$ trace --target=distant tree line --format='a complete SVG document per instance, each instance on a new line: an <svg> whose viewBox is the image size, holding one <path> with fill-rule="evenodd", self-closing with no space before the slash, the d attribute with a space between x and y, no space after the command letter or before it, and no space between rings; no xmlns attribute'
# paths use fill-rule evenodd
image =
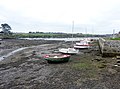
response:
<svg viewBox="0 0 120 89"><path fill-rule="evenodd" d="M31 31L28 33L39 33L50 34L66 34L68 33L56 32L38 32L40 31L32 32Z"/></svg>
<svg viewBox="0 0 120 89"><path fill-rule="evenodd" d="M73 38L80 37L105 37L105 35L99 35L85 34L73 34L61 33L63 34L57 33L47 33L41 32L43 33L17 33L12 35L19 38L70 38L75 37Z"/></svg>
<svg viewBox="0 0 120 89"><path fill-rule="evenodd" d="M85 34L79 33L73 34L69 33L55 32L38 32L40 31L32 32L31 31L28 33L15 33L11 32L12 28L10 27L11 26L6 23L2 24L1 24L0 30L1 29L3 30L0 32L2 35L1 39L2 38L70 38L75 37L73 38L80 37L104 37L107 35L99 35Z"/></svg>

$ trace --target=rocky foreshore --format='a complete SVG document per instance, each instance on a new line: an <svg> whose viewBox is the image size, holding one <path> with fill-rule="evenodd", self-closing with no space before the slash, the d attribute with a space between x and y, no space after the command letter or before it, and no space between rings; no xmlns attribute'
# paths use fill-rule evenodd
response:
<svg viewBox="0 0 120 89"><path fill-rule="evenodd" d="M0 51L0 56L6 55L10 52L19 48L26 47L28 47L28 49L22 50L14 54L0 62L0 89L119 89L120 85L120 67L118 66L114 66L119 58L117 59L116 57L112 58L111 57L103 58L100 53L98 45L95 44L92 48L83 50L80 50L79 54L75 55L72 55L69 62L65 63L55 64L50 64L42 58L41 54L45 54L52 53L56 50L61 47L68 47L70 46L70 42L57 41L35 40L34 41L30 40L23 40L10 39L6 40L1 40ZM35 51L38 56L36 57L31 54Z"/></svg>

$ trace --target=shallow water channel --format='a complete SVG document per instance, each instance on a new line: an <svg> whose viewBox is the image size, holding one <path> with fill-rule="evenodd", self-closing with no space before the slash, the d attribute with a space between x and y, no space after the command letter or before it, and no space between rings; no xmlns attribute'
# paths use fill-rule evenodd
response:
<svg viewBox="0 0 120 89"><path fill-rule="evenodd" d="M5 58L10 56L17 52L18 52L25 49L30 48L28 47L22 47L24 48L20 48L13 51L7 54L0 57L0 61L4 60Z"/></svg>

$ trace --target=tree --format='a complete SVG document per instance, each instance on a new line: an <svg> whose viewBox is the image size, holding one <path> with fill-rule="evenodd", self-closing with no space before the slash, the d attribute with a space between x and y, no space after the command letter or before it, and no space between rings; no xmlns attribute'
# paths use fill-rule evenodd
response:
<svg viewBox="0 0 120 89"><path fill-rule="evenodd" d="M120 34L120 31L117 33Z"/></svg>
<svg viewBox="0 0 120 89"><path fill-rule="evenodd" d="M3 33L5 34L3 35L10 35L11 34L11 30L10 32L11 28L8 24L4 23L5 24L1 24Z"/></svg>

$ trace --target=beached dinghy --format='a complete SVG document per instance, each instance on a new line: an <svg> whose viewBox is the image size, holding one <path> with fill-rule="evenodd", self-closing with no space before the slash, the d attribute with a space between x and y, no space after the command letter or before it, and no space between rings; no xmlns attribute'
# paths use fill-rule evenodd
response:
<svg viewBox="0 0 120 89"><path fill-rule="evenodd" d="M59 49L60 54L61 53L68 54L78 54L79 50L77 50L73 48L63 48Z"/></svg>
<svg viewBox="0 0 120 89"><path fill-rule="evenodd" d="M77 42L76 43L74 46L74 48L79 49L86 49L91 47L91 45L88 41L84 40L83 41Z"/></svg>
<svg viewBox="0 0 120 89"><path fill-rule="evenodd" d="M49 55L45 55L44 58L44 59L48 61L48 63L55 63L64 62L68 62L70 58L70 55L58 54L47 54Z"/></svg>
<svg viewBox="0 0 120 89"><path fill-rule="evenodd" d="M74 48L73 47L73 39L72 40L71 47L67 48L60 48L59 51L60 53L69 54L78 54L79 50L78 50ZM72 29L72 34L74 29L74 22L73 20ZM73 34L72 35L72 39L73 38Z"/></svg>

